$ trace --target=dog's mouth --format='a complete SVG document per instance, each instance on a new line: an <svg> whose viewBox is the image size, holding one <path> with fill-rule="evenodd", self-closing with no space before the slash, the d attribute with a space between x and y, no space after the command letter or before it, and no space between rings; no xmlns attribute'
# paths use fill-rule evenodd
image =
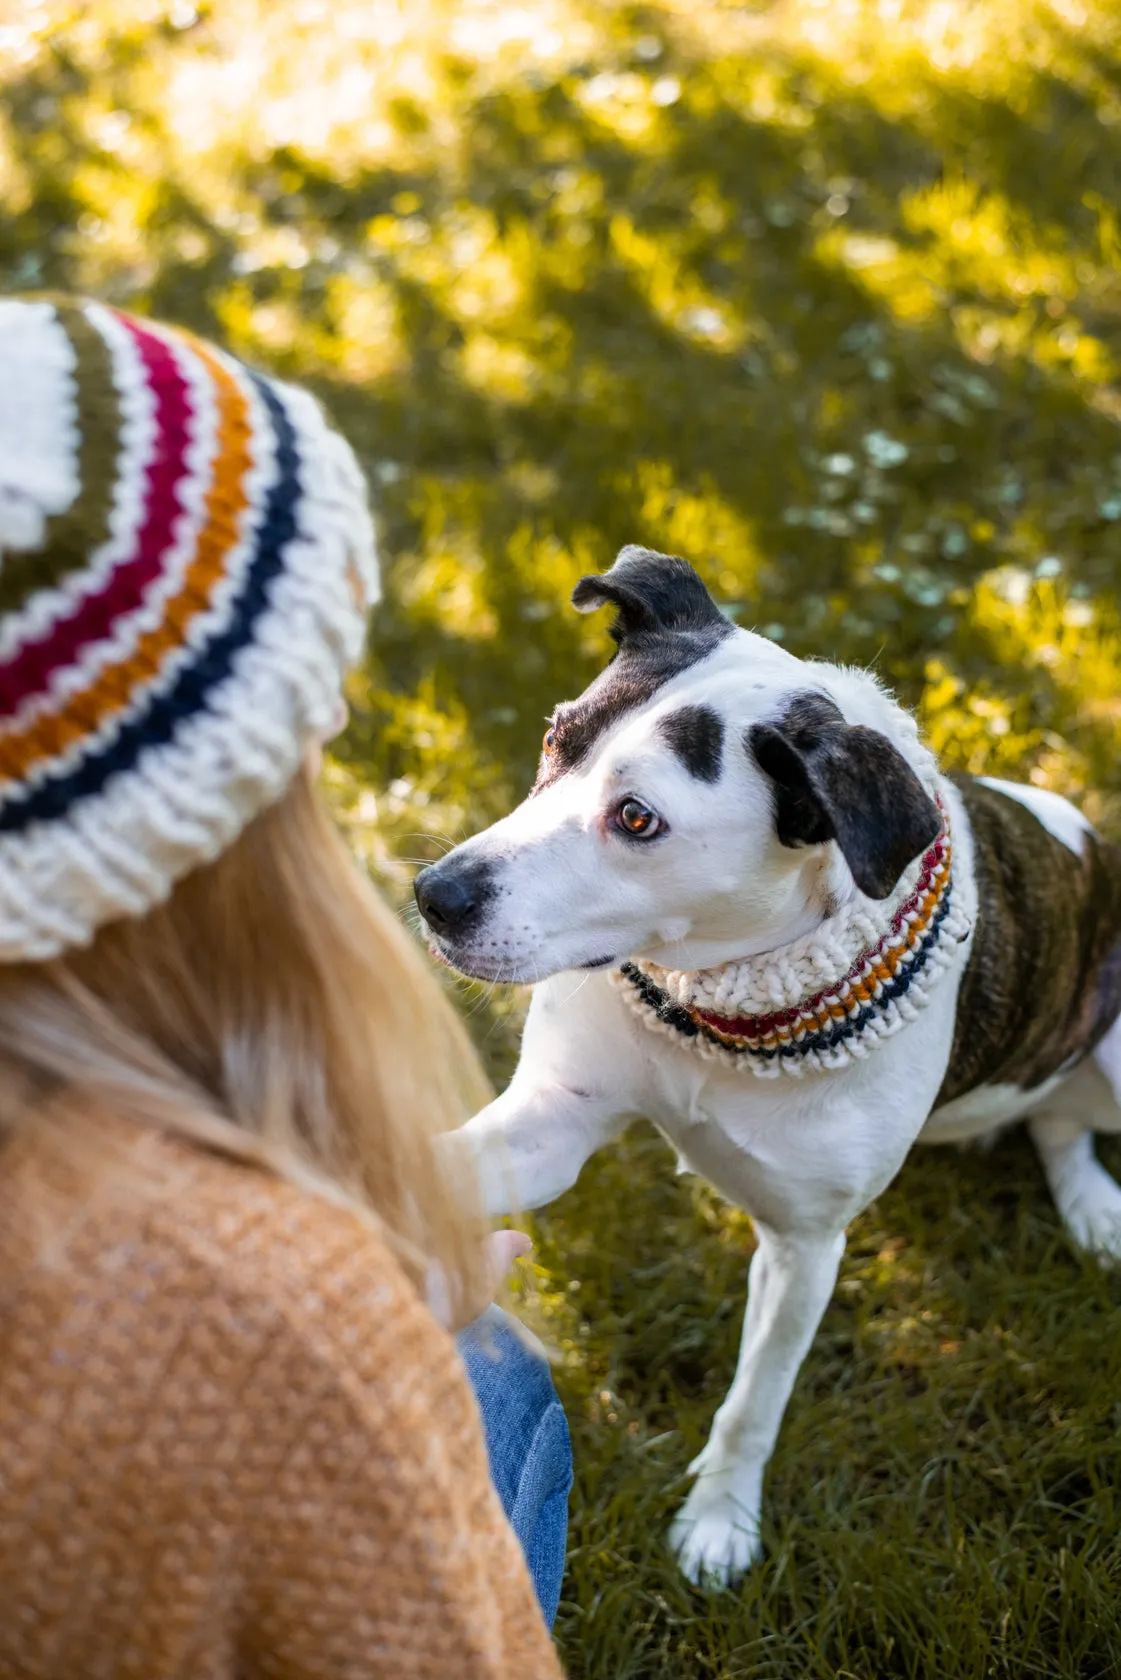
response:
<svg viewBox="0 0 1121 1680"><path fill-rule="evenodd" d="M444 967L467 978L502 984L531 984L541 977L537 973L522 975L514 965L488 962L457 953L453 956L436 939L429 939L429 954Z"/></svg>
<svg viewBox="0 0 1121 1680"><path fill-rule="evenodd" d="M500 984L532 984L549 977L553 971L542 973L534 964L532 972L522 973L515 964L491 963L457 953L453 955L433 937L429 942L429 954L445 968L468 978ZM610 967L618 960L612 953L568 966L579 971L593 971Z"/></svg>

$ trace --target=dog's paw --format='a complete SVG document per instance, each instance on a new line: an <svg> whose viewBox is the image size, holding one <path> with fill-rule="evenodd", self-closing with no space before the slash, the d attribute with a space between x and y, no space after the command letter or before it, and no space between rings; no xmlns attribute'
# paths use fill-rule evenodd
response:
<svg viewBox="0 0 1121 1680"><path fill-rule="evenodd" d="M462 1191L469 1203L480 1200L486 1218L504 1217L520 1207L516 1186L504 1150L486 1147L470 1121L464 1127L437 1135L435 1142L437 1164L444 1181L455 1191Z"/></svg>
<svg viewBox="0 0 1121 1680"><path fill-rule="evenodd" d="M1061 1210L1068 1232L1075 1245L1109 1263L1121 1263L1121 1187L1099 1163L1093 1161L1091 1170L1083 1170L1062 1200Z"/></svg>
<svg viewBox="0 0 1121 1680"><path fill-rule="evenodd" d="M703 1483L694 1488L671 1526L670 1544L685 1575L697 1586L721 1589L732 1584L749 1569L762 1553L758 1507L747 1505L729 1490L719 1491L705 1487Z"/></svg>

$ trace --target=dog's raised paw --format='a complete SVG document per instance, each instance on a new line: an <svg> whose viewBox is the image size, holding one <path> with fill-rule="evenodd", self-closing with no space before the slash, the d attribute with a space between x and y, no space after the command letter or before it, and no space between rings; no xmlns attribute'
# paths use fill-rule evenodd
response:
<svg viewBox="0 0 1121 1680"><path fill-rule="evenodd" d="M728 1492L715 1495L697 1487L689 1497L671 1526L669 1542L683 1572L695 1585L716 1589L728 1587L746 1572L762 1553L758 1514Z"/></svg>

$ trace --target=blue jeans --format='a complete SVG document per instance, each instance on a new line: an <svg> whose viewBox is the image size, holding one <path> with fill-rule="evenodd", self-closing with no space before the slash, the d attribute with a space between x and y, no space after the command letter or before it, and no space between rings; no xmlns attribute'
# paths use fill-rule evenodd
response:
<svg viewBox="0 0 1121 1680"><path fill-rule="evenodd" d="M550 1627L556 1615L565 1561L568 1495L572 1480L572 1457L567 1422L555 1390L547 1363L524 1346L499 1308L493 1306L456 1339L475 1393L484 1425L492 1479L512 1527L523 1548L543 1614Z"/></svg>

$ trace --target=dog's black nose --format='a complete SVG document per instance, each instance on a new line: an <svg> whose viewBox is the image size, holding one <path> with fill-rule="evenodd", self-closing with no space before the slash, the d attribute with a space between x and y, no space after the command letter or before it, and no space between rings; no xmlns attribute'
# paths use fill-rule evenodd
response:
<svg viewBox="0 0 1121 1680"><path fill-rule="evenodd" d="M417 878L415 885L415 898L421 914L431 929L438 935L451 936L465 932L475 919L491 890L486 865L438 864L423 870Z"/></svg>

